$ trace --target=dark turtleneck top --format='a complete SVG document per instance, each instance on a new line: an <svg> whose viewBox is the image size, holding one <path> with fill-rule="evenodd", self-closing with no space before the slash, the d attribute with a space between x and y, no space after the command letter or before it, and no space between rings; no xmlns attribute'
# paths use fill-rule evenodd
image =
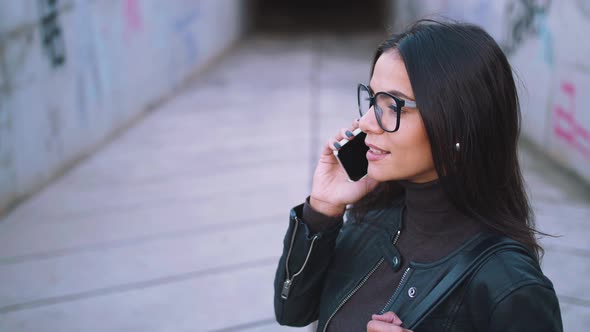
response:
<svg viewBox="0 0 590 332"><path fill-rule="evenodd" d="M485 228L461 213L453 206L437 180L431 182L419 184L403 181L399 182L405 189L405 209L402 220L402 227L400 235L395 245L402 256L402 267L395 272L391 264L381 264L358 291L341 307L329 323L328 331L365 331L372 314L380 313L397 287L410 261L422 263L430 263L440 260L456 249L463 243ZM336 226L343 218L329 217L316 212L306 201L303 211L303 220L313 232L321 232Z"/></svg>

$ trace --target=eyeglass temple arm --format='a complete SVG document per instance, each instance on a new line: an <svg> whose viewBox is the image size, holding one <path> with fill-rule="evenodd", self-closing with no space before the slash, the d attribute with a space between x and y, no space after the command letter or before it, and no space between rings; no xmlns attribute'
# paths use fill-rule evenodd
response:
<svg viewBox="0 0 590 332"><path fill-rule="evenodd" d="M404 107L415 108L417 107L415 106L417 106L415 101L404 100Z"/></svg>

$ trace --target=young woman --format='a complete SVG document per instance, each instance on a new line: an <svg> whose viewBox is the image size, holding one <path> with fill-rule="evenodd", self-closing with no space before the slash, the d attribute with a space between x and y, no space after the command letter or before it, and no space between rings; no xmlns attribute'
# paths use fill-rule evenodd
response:
<svg viewBox="0 0 590 332"><path fill-rule="evenodd" d="M520 116L517 95L510 65L496 42L482 29L474 25L421 20L402 33L391 36L377 48L368 85L358 85L360 119L340 131L325 145L314 174L311 194L305 203L292 209L283 252L275 277L275 312L277 321L283 325L304 326L318 319L318 331L405 331L413 326L416 331L562 331L559 303L551 282L542 273L538 262L542 251L537 241L531 211L525 192L517 155ZM354 139L351 133L358 127L366 134L368 176L356 182L350 182L334 156L342 138ZM473 256L479 251L490 251L497 249L483 258ZM464 266L472 266L472 270L456 273Z"/></svg>

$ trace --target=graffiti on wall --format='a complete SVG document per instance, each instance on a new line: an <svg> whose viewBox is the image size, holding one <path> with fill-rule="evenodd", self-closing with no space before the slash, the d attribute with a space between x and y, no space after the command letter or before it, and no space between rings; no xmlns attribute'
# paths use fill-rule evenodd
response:
<svg viewBox="0 0 590 332"><path fill-rule="evenodd" d="M65 44L62 30L59 21L59 15L58 0L40 0L41 20L40 29L41 27L41 38L43 47L53 67L57 67L63 65L65 62Z"/></svg>
<svg viewBox="0 0 590 332"><path fill-rule="evenodd" d="M567 105L555 105L553 111L553 132L557 137L587 158L590 159L590 131L584 128L582 124L576 118L576 95L577 91L576 87L572 82L566 81L562 81L560 87L560 92L565 98Z"/></svg>
<svg viewBox="0 0 590 332"><path fill-rule="evenodd" d="M135 32L140 31L142 28L143 23L142 22L142 17L140 13L140 5L138 0L126 0L124 3L124 8L123 13L125 20L125 37L128 38Z"/></svg>
<svg viewBox="0 0 590 332"><path fill-rule="evenodd" d="M527 38L536 36L540 36L546 47L550 47L550 36L546 21L547 13L551 5L552 0L512 0L507 3L505 13L507 27L502 46L505 52L510 55L514 53ZM546 57L551 54L549 49L545 49Z"/></svg>

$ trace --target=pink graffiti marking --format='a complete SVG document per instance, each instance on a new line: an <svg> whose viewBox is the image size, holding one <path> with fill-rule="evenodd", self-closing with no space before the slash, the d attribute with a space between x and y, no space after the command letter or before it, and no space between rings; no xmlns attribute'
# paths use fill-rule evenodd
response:
<svg viewBox="0 0 590 332"><path fill-rule="evenodd" d="M136 31L140 31L142 27L142 20L141 18L139 4L138 0L126 0L124 4L124 13L126 29L126 36L129 32Z"/></svg>
<svg viewBox="0 0 590 332"><path fill-rule="evenodd" d="M570 82L562 82L561 87L561 92L568 97L567 98L570 105L567 109L559 105L555 105L553 114L554 116L553 126L554 134L580 153L587 158L590 159L590 132L581 125L575 118L576 105L575 101L576 87Z"/></svg>

